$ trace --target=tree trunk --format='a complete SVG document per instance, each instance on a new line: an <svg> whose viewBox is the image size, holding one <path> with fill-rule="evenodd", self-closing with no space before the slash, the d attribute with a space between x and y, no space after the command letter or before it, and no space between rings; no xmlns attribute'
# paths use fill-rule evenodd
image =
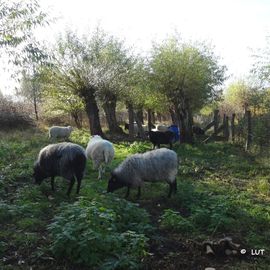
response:
<svg viewBox="0 0 270 270"><path fill-rule="evenodd" d="M159 113L157 113L157 119L159 123L162 123L162 115Z"/></svg>
<svg viewBox="0 0 270 270"><path fill-rule="evenodd" d="M101 128L99 116L99 111L96 100L94 94L94 92L90 89L86 89L84 90L82 96L85 103L85 108L88 118L89 122L90 130L91 135L99 135L103 137L104 137L104 135Z"/></svg>
<svg viewBox="0 0 270 270"><path fill-rule="evenodd" d="M134 137L134 114L133 105L129 103L127 106L128 110L129 122L129 136L132 140Z"/></svg>
<svg viewBox="0 0 270 270"><path fill-rule="evenodd" d="M111 99L106 100L104 104L103 103L103 107L108 125L109 129L111 133L123 134L123 130L119 126L117 122L116 113L116 96L114 95L109 98Z"/></svg>
<svg viewBox="0 0 270 270"><path fill-rule="evenodd" d="M138 129L138 134L140 138L144 138L145 137L144 135L144 131L143 129L141 120L140 115L139 116L137 111L134 115L137 125Z"/></svg>
<svg viewBox="0 0 270 270"><path fill-rule="evenodd" d="M75 123L77 128L80 129L82 128L82 117L80 116L80 112L73 112L72 111L71 116L73 119Z"/></svg>
<svg viewBox="0 0 270 270"><path fill-rule="evenodd" d="M172 122L173 125L177 125L177 118L174 110L170 108L169 110Z"/></svg>
<svg viewBox="0 0 270 270"><path fill-rule="evenodd" d="M247 125L247 136L245 148L246 151L249 150L251 143L252 138L251 129L251 113L250 111L246 111Z"/></svg>
<svg viewBox="0 0 270 270"><path fill-rule="evenodd" d="M136 112L137 118L143 126L144 123L143 110L144 109L140 109Z"/></svg>
<svg viewBox="0 0 270 270"><path fill-rule="evenodd" d="M37 106L37 100L35 92L34 93L33 102L34 106L34 110L36 119L38 121L39 120Z"/></svg>
<svg viewBox="0 0 270 270"><path fill-rule="evenodd" d="M152 127L153 123L152 125L152 112L149 108L147 111L148 129L149 133L151 131Z"/></svg>
<svg viewBox="0 0 270 270"><path fill-rule="evenodd" d="M235 140L235 118L236 114L234 113L232 114L231 123L231 139L233 143Z"/></svg>
<svg viewBox="0 0 270 270"><path fill-rule="evenodd" d="M151 116L153 125L155 125L156 120L155 115L155 113L156 112L152 111L152 115Z"/></svg>
<svg viewBox="0 0 270 270"><path fill-rule="evenodd" d="M228 116L225 115L227 114L224 114L223 119L223 134L224 138L228 141L229 137L229 120Z"/></svg>
<svg viewBox="0 0 270 270"><path fill-rule="evenodd" d="M193 117L191 109L189 105L189 101L187 99L185 102L185 108L183 109L178 108L178 104L175 104L175 111L177 115L177 119L180 132L180 143L193 143L193 133L192 129L193 121Z"/></svg>
<svg viewBox="0 0 270 270"><path fill-rule="evenodd" d="M217 131L219 126L219 110L215 110L214 113L214 135L217 135Z"/></svg>

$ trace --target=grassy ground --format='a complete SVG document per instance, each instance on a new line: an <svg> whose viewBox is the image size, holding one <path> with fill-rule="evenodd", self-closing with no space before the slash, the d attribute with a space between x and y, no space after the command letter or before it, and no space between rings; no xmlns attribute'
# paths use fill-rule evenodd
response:
<svg viewBox="0 0 270 270"><path fill-rule="evenodd" d="M59 177L56 182L56 193L51 192L49 181L45 181L41 186L35 186L31 177L33 164L40 149L49 143L47 134L34 130L0 133L0 269L83 269L205 269L205 267L216 267L216 269L269 269L270 261L270 170L268 160L258 160L253 156L246 154L238 147L222 143L186 145L175 145L174 149L178 154L181 160L179 169L177 194L170 199L167 198L168 186L164 184L144 184L140 201L136 201L136 190L132 192L128 202L123 199L126 190L120 190L113 195L106 195L106 183L110 173L108 168L103 181L97 181L97 172L93 170L89 160L79 198L74 195L74 189L70 199L66 198L67 183ZM210 257L205 254L202 243L206 240L217 241L226 236L231 237L234 243L241 244L240 248L248 250L245 255L226 255L218 253ZM109 169L116 167L127 155L151 149L151 144L144 142L122 142L115 144L116 156ZM90 135L85 131L74 131L70 141L86 146ZM251 256L251 249L265 249L264 256Z"/></svg>

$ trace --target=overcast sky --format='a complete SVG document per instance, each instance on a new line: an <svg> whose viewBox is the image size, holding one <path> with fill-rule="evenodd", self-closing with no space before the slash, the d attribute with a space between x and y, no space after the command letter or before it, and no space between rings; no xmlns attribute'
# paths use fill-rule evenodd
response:
<svg viewBox="0 0 270 270"><path fill-rule="evenodd" d="M92 30L99 24L104 30L126 40L128 44L143 52L150 49L152 40L161 40L177 31L186 40L197 40L210 42L215 47L215 51L222 59L222 63L228 67L228 75L232 75L230 80L247 75L251 67L252 61L252 50L265 46L265 37L270 33L270 0L264 0L78 0L74 1L66 0L40 0L41 5L55 17L59 18L56 23L38 32L38 38L53 42L59 32L64 32L66 28L73 28L82 33ZM6 74L0 73L0 90L6 94L11 93L13 85Z"/></svg>

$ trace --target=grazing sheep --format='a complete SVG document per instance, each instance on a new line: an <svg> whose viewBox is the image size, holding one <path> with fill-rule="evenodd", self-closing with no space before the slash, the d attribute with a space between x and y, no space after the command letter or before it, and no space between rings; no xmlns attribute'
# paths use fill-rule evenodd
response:
<svg viewBox="0 0 270 270"><path fill-rule="evenodd" d="M138 136L138 132L139 132L138 126L136 122L134 122L134 133L137 137ZM125 123L125 127L124 128L125 130L129 130L129 124L127 123Z"/></svg>
<svg viewBox="0 0 270 270"><path fill-rule="evenodd" d="M68 139L73 129L71 126L66 127L56 126L52 126L49 130L49 138L52 139L61 138Z"/></svg>
<svg viewBox="0 0 270 270"><path fill-rule="evenodd" d="M169 130L167 126L162 124L157 124L154 129L151 130L156 131L163 131L164 132Z"/></svg>
<svg viewBox="0 0 270 270"><path fill-rule="evenodd" d="M172 149L172 144L175 140L175 136L174 132L170 131L164 131L166 132L158 131L150 131L149 134L149 138L153 145L153 148L154 150L157 145L159 149L160 148L160 144L168 144L170 145L170 149Z"/></svg>
<svg viewBox="0 0 270 270"><path fill-rule="evenodd" d="M90 140L87 146L86 151L86 156L93 161L93 165L94 169L98 169L99 172L98 179L101 179L102 175L102 174L105 170L105 165L103 169L103 164L109 164L113 160L115 151L114 150L113 144L107 140L101 139L103 138L98 135L94 135Z"/></svg>
<svg viewBox="0 0 270 270"><path fill-rule="evenodd" d="M192 126L192 130L194 134L199 135L204 135L205 133L205 131L201 128L198 126L194 126L196 125Z"/></svg>
<svg viewBox="0 0 270 270"><path fill-rule="evenodd" d="M108 183L108 187L107 192L113 192L113 191L126 186L127 190L126 197L130 196L129 195L130 188L138 187L138 192L137 196L139 199L141 192L141 186L146 182L154 182L165 181L169 184L170 188L168 196L169 198L171 196L172 192L176 193L177 188L176 177L178 169L178 159L177 155L174 151L164 148L154 150L141 154L135 154L127 158L111 173L111 177Z"/></svg>
<svg viewBox="0 0 270 270"><path fill-rule="evenodd" d="M36 162L34 166L34 177L35 183L39 184L46 178L51 177L51 187L54 192L54 176L61 176L66 179L70 181L70 184L67 193L68 197L69 196L73 186L76 178L77 182L77 195L80 189L81 181L83 177L86 164L86 159L85 150L81 146L72 143L62 142L63 143L51 144L45 147L40 151Z"/></svg>

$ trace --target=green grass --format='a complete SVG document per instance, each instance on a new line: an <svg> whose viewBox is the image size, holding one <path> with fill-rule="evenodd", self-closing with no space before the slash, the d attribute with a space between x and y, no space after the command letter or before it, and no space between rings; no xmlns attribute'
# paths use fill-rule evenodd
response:
<svg viewBox="0 0 270 270"><path fill-rule="evenodd" d="M141 200L136 201L136 191L132 191L129 204L124 198L125 190L120 190L109 196L106 192L107 181L110 175L110 171L129 155L139 152L144 152L151 149L151 144L146 142L122 142L115 145L116 155L114 160L107 170L103 181L96 180L98 173L92 169L91 161L87 162L86 174L83 180L80 197L75 196L74 189L69 200L66 196L67 182L60 178L56 178L56 193L51 192L49 181L44 181L39 187L33 184L32 167L40 149L49 143L47 134L34 130L0 133L0 268L5 270L10 269L27 269L31 267L41 269L68 269L74 265L94 267L101 269L134 269L143 267L144 263L141 259L149 256L150 244L161 234L172 240L181 238L185 242L201 242L207 239L215 240L227 235L231 236L248 249L255 248L264 248L270 250L270 176L269 160L260 160L243 152L241 148L230 144L220 143L185 145L175 145L174 149L180 158L177 194L170 199L167 198L168 186L163 183L146 183L142 190ZM242 264L236 259L231 262L226 262L223 269L255 269L255 262L249 261ZM86 146L89 139L87 130L72 132L71 141ZM256 261L256 267L265 267L270 264L269 254L264 259ZM74 249L81 249L89 252L84 256L71 256ZM87 218L72 219L74 215L83 215L91 219L95 218L99 223L87 223ZM82 227L88 238L81 238L77 225ZM102 238L106 239L107 246L100 245ZM173 251L170 256L184 256ZM87 255L90 251L94 255L89 259ZM96 236L96 245L91 239ZM71 242L72 237L78 240ZM116 249L109 249L110 245Z"/></svg>

